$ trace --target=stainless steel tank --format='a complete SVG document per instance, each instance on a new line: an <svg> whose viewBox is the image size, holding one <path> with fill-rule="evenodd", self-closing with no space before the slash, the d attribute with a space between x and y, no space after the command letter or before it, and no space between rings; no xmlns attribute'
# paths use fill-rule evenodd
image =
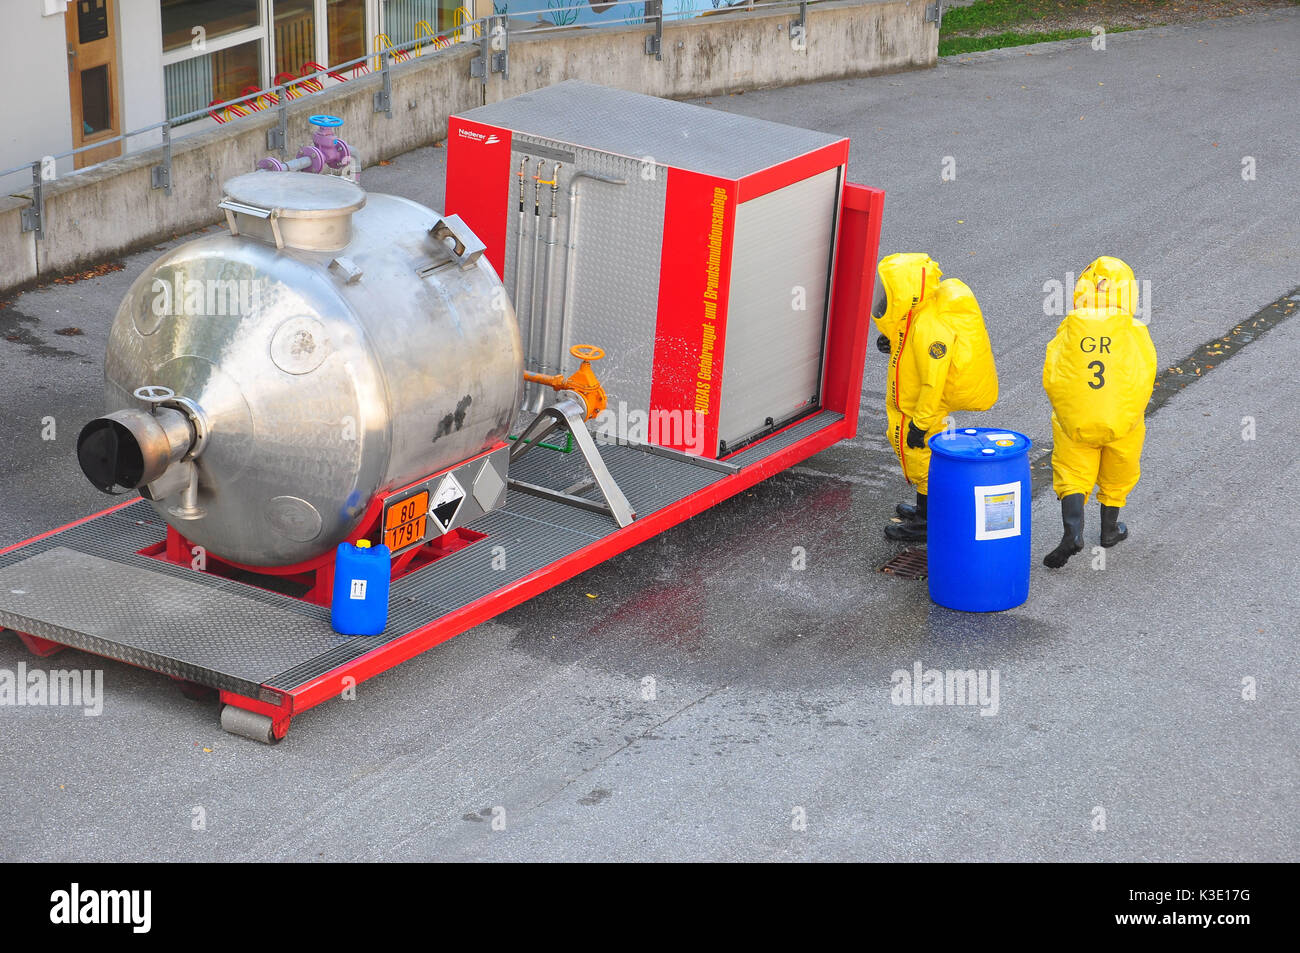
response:
<svg viewBox="0 0 1300 953"><path fill-rule="evenodd" d="M514 312L476 237L458 220L396 196L364 193L356 184L334 176L258 171L226 182L223 204L232 231L192 241L165 254L132 285L111 326L105 367L108 414L86 425L79 440L79 459L88 477L103 490L137 489L188 539L229 560L265 568L299 563L326 552L347 536L374 495L455 465L508 436L522 393L522 348Z"/></svg>

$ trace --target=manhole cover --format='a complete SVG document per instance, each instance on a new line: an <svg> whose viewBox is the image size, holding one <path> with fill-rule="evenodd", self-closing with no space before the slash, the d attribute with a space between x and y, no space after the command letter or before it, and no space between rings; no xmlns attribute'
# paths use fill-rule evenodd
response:
<svg viewBox="0 0 1300 953"><path fill-rule="evenodd" d="M892 558L879 568L879 572L894 575L904 578L918 580L927 578L928 572L927 554L925 549L908 549Z"/></svg>

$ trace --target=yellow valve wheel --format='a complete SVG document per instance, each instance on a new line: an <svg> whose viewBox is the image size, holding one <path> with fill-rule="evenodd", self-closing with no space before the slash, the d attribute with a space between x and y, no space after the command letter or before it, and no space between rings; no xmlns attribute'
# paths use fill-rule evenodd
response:
<svg viewBox="0 0 1300 953"><path fill-rule="evenodd" d="M570 347L570 354L575 357L581 360L598 360L604 357L605 353L599 346L581 344Z"/></svg>

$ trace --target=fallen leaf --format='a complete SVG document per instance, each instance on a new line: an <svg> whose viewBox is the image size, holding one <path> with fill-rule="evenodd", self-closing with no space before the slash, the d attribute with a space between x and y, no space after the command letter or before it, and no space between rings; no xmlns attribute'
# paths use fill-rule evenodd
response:
<svg viewBox="0 0 1300 953"><path fill-rule="evenodd" d="M53 282L59 284L72 284L83 280L102 276L112 272L124 270L124 265L119 262L105 262L78 273L54 278Z"/></svg>

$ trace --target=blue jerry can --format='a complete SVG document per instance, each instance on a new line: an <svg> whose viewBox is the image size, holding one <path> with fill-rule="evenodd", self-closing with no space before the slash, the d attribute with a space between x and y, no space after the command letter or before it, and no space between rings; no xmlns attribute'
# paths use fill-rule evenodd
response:
<svg viewBox="0 0 1300 953"><path fill-rule="evenodd" d="M927 562L930 597L940 606L970 612L998 611L1017 607L1028 599L1031 561L1030 546L1031 479L1028 454L1032 442L1021 433L989 428L967 428L935 435L930 441L931 459L929 473Z"/></svg>
<svg viewBox="0 0 1300 953"><path fill-rule="evenodd" d="M386 627L389 601L391 552L387 546L372 547L369 540L359 540L357 544L341 543L337 548L331 609L331 620L334 630L342 635L364 636L381 634Z"/></svg>

